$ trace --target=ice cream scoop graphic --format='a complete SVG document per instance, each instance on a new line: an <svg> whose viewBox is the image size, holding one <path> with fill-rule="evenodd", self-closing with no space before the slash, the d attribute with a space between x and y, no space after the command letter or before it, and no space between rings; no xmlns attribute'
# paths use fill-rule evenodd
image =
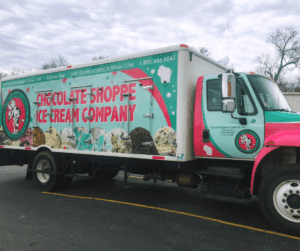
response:
<svg viewBox="0 0 300 251"><path fill-rule="evenodd" d="M131 151L131 140L128 136L127 132L120 128L116 128L118 129L114 129L110 132L111 134L111 140L112 148L112 152L123 153L130 153Z"/></svg>
<svg viewBox="0 0 300 251"><path fill-rule="evenodd" d="M104 142L105 130L99 127L95 127L91 129L90 132L92 135L92 150L95 151L102 152L104 148Z"/></svg>
<svg viewBox="0 0 300 251"><path fill-rule="evenodd" d="M75 149L77 145L76 142L75 132L70 128L64 128L61 133L62 141L63 148L70 149L68 148L73 148Z"/></svg>
<svg viewBox="0 0 300 251"><path fill-rule="evenodd" d="M45 133L46 145L50 146L50 147L58 149L62 148L62 141L61 136L58 132L56 128L52 127L45 131Z"/></svg>
<svg viewBox="0 0 300 251"><path fill-rule="evenodd" d="M176 134L175 130L169 127L161 127L155 134L153 139L154 141L154 143L157 149L159 154L162 155L176 156L176 146L177 148L176 139Z"/></svg>

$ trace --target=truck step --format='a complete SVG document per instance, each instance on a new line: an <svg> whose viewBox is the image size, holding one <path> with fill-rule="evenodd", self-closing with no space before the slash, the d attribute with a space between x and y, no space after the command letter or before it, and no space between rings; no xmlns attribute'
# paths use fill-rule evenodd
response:
<svg viewBox="0 0 300 251"><path fill-rule="evenodd" d="M121 185L128 186L143 187L147 189L152 188L154 187L152 183L152 185L146 184L142 184L130 182L125 182L123 181L117 184Z"/></svg>
<svg viewBox="0 0 300 251"><path fill-rule="evenodd" d="M201 194L201 198L210 200L214 200L224 202L233 203L237 204L248 205L250 203L250 199L240 198L225 196L221 195L209 194Z"/></svg>
<svg viewBox="0 0 300 251"><path fill-rule="evenodd" d="M225 167L217 167L211 166L206 170L198 171L197 174L203 175L207 175L224 177L228 177L228 178L240 180L244 178L245 176L245 174L241 172L241 170L237 168Z"/></svg>
<svg viewBox="0 0 300 251"><path fill-rule="evenodd" d="M92 180L92 178L88 176L84 175L76 174L66 174L63 176L70 177L79 178L87 180Z"/></svg>

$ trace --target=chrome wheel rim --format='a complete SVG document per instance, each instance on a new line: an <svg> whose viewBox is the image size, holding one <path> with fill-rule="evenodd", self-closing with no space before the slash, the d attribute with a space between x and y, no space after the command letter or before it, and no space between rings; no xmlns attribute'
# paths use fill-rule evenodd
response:
<svg viewBox="0 0 300 251"><path fill-rule="evenodd" d="M37 170L46 171L48 171L48 173L51 169L49 162L45 160L41 160L38 164L37 166ZM50 178L50 174L44 173L39 173L38 171L37 176L38 180L42 183L44 183L48 182Z"/></svg>
<svg viewBox="0 0 300 251"><path fill-rule="evenodd" d="M273 195L273 202L276 209L279 214L286 219L292 222L300 223L300 181L298 180L288 180L279 184L276 188Z"/></svg>

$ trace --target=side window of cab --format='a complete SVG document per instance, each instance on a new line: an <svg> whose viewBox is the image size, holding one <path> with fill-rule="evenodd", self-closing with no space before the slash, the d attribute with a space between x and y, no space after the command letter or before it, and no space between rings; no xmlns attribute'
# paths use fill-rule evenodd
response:
<svg viewBox="0 0 300 251"><path fill-rule="evenodd" d="M238 78L236 79L237 83L236 88L237 94L237 98L236 102L238 113L241 115L249 116L251 115L255 115L257 114L257 110L246 84L242 78Z"/></svg>
<svg viewBox="0 0 300 251"><path fill-rule="evenodd" d="M207 83L207 107L208 111L222 111L222 87L221 80L219 79L215 79L213 80L208 80Z"/></svg>

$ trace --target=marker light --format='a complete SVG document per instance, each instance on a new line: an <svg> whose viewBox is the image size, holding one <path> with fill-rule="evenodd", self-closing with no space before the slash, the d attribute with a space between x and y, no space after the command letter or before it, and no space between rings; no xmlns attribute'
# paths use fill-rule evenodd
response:
<svg viewBox="0 0 300 251"><path fill-rule="evenodd" d="M188 48L188 45L184 44L180 44L180 47L183 47Z"/></svg>
<svg viewBox="0 0 300 251"><path fill-rule="evenodd" d="M67 70L68 69L72 68L72 65L68 65L70 66L67 66Z"/></svg>
<svg viewBox="0 0 300 251"><path fill-rule="evenodd" d="M248 72L251 74L255 74L255 72Z"/></svg>
<svg viewBox="0 0 300 251"><path fill-rule="evenodd" d="M228 82L228 96L231 97L231 82Z"/></svg>

